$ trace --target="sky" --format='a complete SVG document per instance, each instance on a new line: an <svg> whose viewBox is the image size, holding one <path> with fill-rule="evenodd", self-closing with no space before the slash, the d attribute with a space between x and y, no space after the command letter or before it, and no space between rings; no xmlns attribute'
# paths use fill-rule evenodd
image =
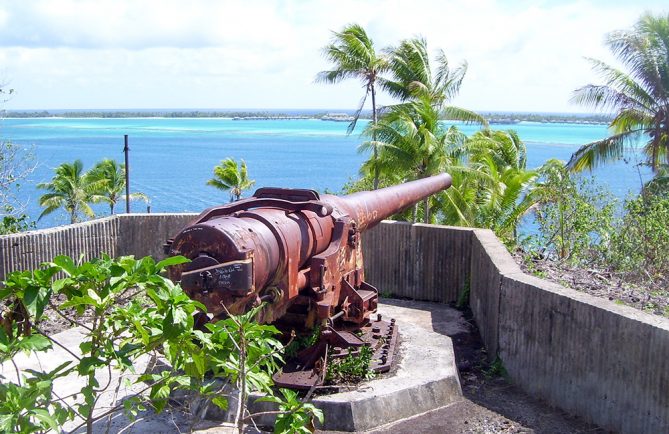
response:
<svg viewBox="0 0 669 434"><path fill-rule="evenodd" d="M364 26L378 50L415 36L424 36L432 53L443 48L452 66L467 61L468 69L460 93L451 104L480 111L571 112L591 111L569 103L572 90L589 83L600 83L585 57L592 57L616 64L603 42L609 31L631 28L642 13L669 14L667 1L570 0L530 1L474 0L162 0L0 0L0 82L15 92L3 107L9 110L34 109L290 109L355 109L365 90L357 80L330 86L313 82L317 72L331 68L321 53L335 31L352 22ZM379 95L380 105L394 103L388 95Z"/></svg>

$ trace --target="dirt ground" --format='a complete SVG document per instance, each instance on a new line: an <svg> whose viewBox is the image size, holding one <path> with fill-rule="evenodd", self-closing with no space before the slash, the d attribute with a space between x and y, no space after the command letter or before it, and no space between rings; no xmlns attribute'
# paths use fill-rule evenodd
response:
<svg viewBox="0 0 669 434"><path fill-rule="evenodd" d="M508 382L499 366L489 363L477 328L471 317L471 312L463 312L469 329L465 332L450 336L453 342L464 399L449 406L434 410L369 432L368 434L427 433L442 433L446 434L465 433L535 433L539 434L580 433L605 434L606 431L551 407L545 403L528 395ZM445 332L439 327L440 322L436 318L433 322L435 332ZM421 302L410 302L419 307Z"/></svg>

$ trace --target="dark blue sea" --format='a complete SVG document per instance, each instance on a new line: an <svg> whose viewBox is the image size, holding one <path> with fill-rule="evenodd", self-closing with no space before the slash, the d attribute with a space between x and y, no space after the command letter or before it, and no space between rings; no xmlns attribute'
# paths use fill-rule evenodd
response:
<svg viewBox="0 0 669 434"><path fill-rule="evenodd" d="M152 212L198 212L208 207L229 201L228 194L206 185L214 166L227 157L246 160L250 176L257 181L254 187L268 186L309 188L324 191L338 192L347 181L358 176L358 169L367 156L356 151L363 139L358 135L366 123L362 120L353 134L346 135L347 123L306 119L294 120L237 120L221 118L133 118L117 119L31 118L26 119L5 119L0 122L0 137L34 150L37 168L21 188L20 197L29 215L36 219L41 211L36 199L43 193L35 188L36 183L49 181L53 175L53 168L62 163L82 159L86 170L105 157L123 161L123 135L129 135L131 190L148 194ZM579 146L607 135L607 127L602 125L521 122L516 124L496 124L493 129L515 129L528 147L528 167L537 167L550 158L568 159ZM645 168L637 168L637 152L629 151L627 160L606 166L593 173L596 180L622 199L630 192L639 192L640 178L647 179L650 172ZM38 227L55 226L69 221L64 212L57 212L40 220ZM147 205L142 202L133 202L132 211L145 213ZM474 132L477 127L461 125L466 133ZM95 209L101 216L108 212L104 205ZM118 211L125 210L122 203Z"/></svg>

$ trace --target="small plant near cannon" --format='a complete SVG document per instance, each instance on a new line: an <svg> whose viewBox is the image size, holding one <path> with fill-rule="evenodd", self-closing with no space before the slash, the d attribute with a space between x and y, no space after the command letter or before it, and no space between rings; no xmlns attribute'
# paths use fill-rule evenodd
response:
<svg viewBox="0 0 669 434"><path fill-rule="evenodd" d="M173 257L157 263L152 258L106 257L86 262L76 261L66 256L59 256L35 271L16 272L9 275L0 288L1 317L0 340L0 359L5 367L0 385L0 431L25 433L82 429L92 433L94 425L106 422L109 430L113 414L124 411L132 419L148 408L160 413L166 407L175 391L181 390L199 398L198 412L192 419L191 429L211 405L227 409L231 390L237 389L241 395L234 413L239 432L254 416L247 411L245 398L250 392L262 391L279 406L276 432L288 432L285 427L313 426L312 419L323 420L321 411L287 393L275 397L271 376L281 363L283 347L276 337L278 331L272 326L257 323L254 319L262 307L206 325L205 331L195 328L195 313L204 310L204 306L188 297L179 286L159 274L165 267L188 261L182 257ZM58 335L48 336L42 329L41 323L47 313L61 317L77 328L82 337L78 349L59 341ZM44 370L21 369L16 359L22 353L47 360L54 347L69 353L69 360L52 369ZM67 395L60 395L54 383L78 380L82 386ZM112 403L101 410L100 401L102 394L113 394ZM153 369L159 360L171 368L160 371ZM135 372L142 361L147 365L145 372ZM118 394L121 387L132 392L122 397ZM118 373L118 381L112 381L112 370Z"/></svg>

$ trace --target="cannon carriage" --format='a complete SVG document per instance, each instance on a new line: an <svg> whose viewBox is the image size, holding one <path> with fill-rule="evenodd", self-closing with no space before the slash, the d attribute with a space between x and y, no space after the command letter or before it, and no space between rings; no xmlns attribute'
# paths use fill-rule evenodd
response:
<svg viewBox="0 0 669 434"><path fill-rule="evenodd" d="M314 369L323 353L330 347L345 349L369 345L375 348L375 371L389 370L397 336L397 328L393 321L385 321L377 316L378 290L365 281L361 237L362 232L371 228L382 220L407 209L425 198L450 186L451 178L447 173L373 191L360 192L341 197L300 189L259 188L251 198L207 209L165 244L165 254L186 256L191 262L171 267L168 274L172 280L179 281L187 294L205 305L210 315L240 314L265 301L259 320L275 324L282 330L304 330L319 326L321 330L320 342L313 348L303 351L294 367L285 367L282 375L274 379L278 384L291 387L310 387L316 382Z"/></svg>

